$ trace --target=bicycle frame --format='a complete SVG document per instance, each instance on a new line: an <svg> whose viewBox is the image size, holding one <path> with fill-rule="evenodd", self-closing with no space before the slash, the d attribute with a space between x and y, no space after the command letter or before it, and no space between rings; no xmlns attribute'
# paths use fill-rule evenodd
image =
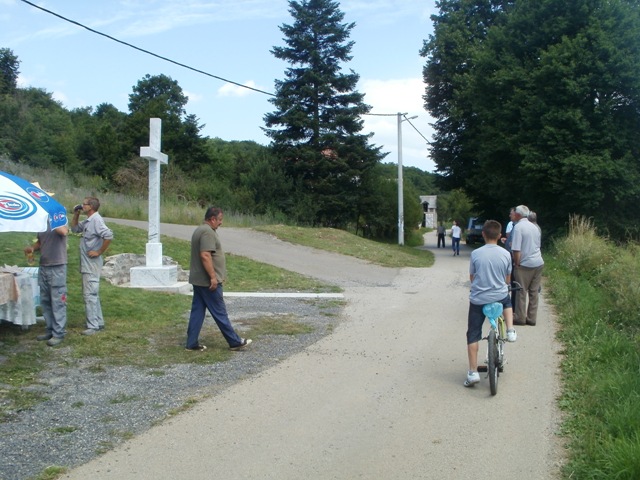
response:
<svg viewBox="0 0 640 480"><path fill-rule="evenodd" d="M506 326L502 311L503 308L501 303L497 302L483 306L483 312L489 321L490 328L488 335L482 339L487 341L488 346L487 365L486 370L478 367L478 371L487 371L489 375L491 395L497 395L498 381L499 374L504 370L504 344L506 341Z"/></svg>

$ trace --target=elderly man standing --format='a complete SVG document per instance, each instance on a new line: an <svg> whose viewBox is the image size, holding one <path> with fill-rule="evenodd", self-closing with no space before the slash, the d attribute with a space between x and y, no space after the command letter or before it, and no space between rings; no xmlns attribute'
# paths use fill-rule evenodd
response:
<svg viewBox="0 0 640 480"><path fill-rule="evenodd" d="M511 246L516 274L516 279L522 286L522 290L518 291L514 319L514 325L536 325L538 301L544 263L541 253L541 232L539 228L528 220L530 209L522 204L515 208L514 216L515 226L511 234L512 238Z"/></svg>
<svg viewBox="0 0 640 480"><path fill-rule="evenodd" d="M104 329L104 322L99 295L100 276L103 265L102 255L108 248L113 238L113 233L107 226L99 213L100 203L98 199L93 197L86 197L82 204L74 207L74 215L71 222L71 231L83 234L80 244L80 272L82 276L82 285L86 316L86 329L81 333L85 335L92 335ZM88 215L86 220L79 222L80 211Z"/></svg>

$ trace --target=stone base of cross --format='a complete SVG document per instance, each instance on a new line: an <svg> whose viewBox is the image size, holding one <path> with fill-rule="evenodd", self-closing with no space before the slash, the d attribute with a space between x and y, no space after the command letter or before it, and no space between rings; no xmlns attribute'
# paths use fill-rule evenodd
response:
<svg viewBox="0 0 640 480"><path fill-rule="evenodd" d="M154 287L169 286L177 283L177 267L173 265L164 266L162 260L162 245L160 241L160 165L169 163L167 155L161 152L161 118L150 118L150 134L149 147L140 147L140 157L149 160L149 241L146 245L146 267L133 267L130 271L130 286L135 287Z"/></svg>

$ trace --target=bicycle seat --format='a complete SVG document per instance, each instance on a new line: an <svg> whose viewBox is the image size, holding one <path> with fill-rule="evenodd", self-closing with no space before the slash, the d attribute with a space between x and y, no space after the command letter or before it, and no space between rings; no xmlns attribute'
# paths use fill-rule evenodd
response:
<svg viewBox="0 0 640 480"><path fill-rule="evenodd" d="M483 314L494 324L499 316L503 314L503 307L502 303L498 302L493 303L484 305L483 308Z"/></svg>

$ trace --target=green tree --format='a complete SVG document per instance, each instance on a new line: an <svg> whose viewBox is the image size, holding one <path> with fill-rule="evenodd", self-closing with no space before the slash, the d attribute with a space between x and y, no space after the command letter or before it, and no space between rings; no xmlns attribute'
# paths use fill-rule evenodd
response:
<svg viewBox="0 0 640 480"><path fill-rule="evenodd" d="M17 87L17 80L19 73L19 69L20 61L10 48L0 48L0 94L6 94L14 92Z"/></svg>
<svg viewBox="0 0 640 480"><path fill-rule="evenodd" d="M358 229L362 231L365 236L379 239L394 240L398 238L398 187L397 166L392 164L377 164L372 173L366 180L372 183L368 188L372 193L359 202L360 207ZM408 181L403 182L403 208L405 233L408 234L411 229L416 229L423 219L423 208L419 200L420 195L427 193L418 189L412 180L418 177L411 167L404 167L403 172L411 171ZM426 175L430 175L425 172L421 172Z"/></svg>
<svg viewBox="0 0 640 480"><path fill-rule="evenodd" d="M434 139L431 145L431 157L435 163L437 171L442 174L439 181L445 190L464 187L465 180L475 167L476 155L474 140L474 132L481 127L466 96L461 96L459 92L464 92L475 67L475 51L483 45L489 29L503 17L505 11L515 2L512 0L441 0L437 2L439 13L431 17L434 24L434 32L424 44L420 54L428 60L422 72L426 86L425 107L436 121L433 126L435 131Z"/></svg>
<svg viewBox="0 0 640 480"><path fill-rule="evenodd" d="M289 10L294 20L293 24L279 27L285 36L286 47L274 47L271 52L275 57L293 65L285 71L285 79L275 81L276 95L270 100L277 110L264 116L266 133L272 140L272 147L276 155L284 160L286 174L302 195L309 197L306 203L314 206L308 210L310 223L338 227L357 222L357 213L363 209L362 201L368 194L366 177L381 158L379 148L369 145L370 135L359 134L364 126L361 116L371 109L363 103L364 95L355 90L359 77L355 72L343 73L341 65L351 60L352 41L347 41L355 23L343 23L344 15L339 9L338 3L328 0L293 1L289 2Z"/></svg>
<svg viewBox="0 0 640 480"><path fill-rule="evenodd" d="M68 111L63 108L61 104L52 98L52 94L36 87L26 89L17 89L12 98L16 106L15 112L17 116L11 120L14 127L11 133L14 137L11 143L10 155L13 160L20 161L35 166L44 167L55 166L72 172L81 168L77 153L77 141L73 124Z"/></svg>
<svg viewBox="0 0 640 480"><path fill-rule="evenodd" d="M97 162L92 166L92 170L98 174L111 179L119 169L129 161L131 156L130 147L128 140L130 137L126 135L127 121L127 114L118 110L113 104L103 103L96 107L93 114L95 126L92 142L93 152L93 157Z"/></svg>
<svg viewBox="0 0 640 480"><path fill-rule="evenodd" d="M437 21L441 25L423 51L429 58L425 71L425 80L438 80L439 63L451 67L445 77L454 87L450 96L439 98L440 89L432 84L427 90L427 106L438 114L437 144L432 153L439 168L449 176L453 184L464 187L483 213L490 215L505 211L514 204L525 203L538 212L540 223L550 230L561 229L572 212L593 217L597 225L618 238L640 235L640 214L635 207L640 190L640 151L636 139L640 124L640 12L637 1L625 0L547 0L537 1L529 0L501 6L490 23L468 16L466 28L454 8L442 12ZM462 39L454 51L458 53L466 43L466 57L453 54L446 48L453 38ZM457 24L457 37L447 25ZM445 2L451 4L487 3L479 2Z"/></svg>
<svg viewBox="0 0 640 480"><path fill-rule="evenodd" d="M194 115L188 115L185 109L188 99L178 82L163 74L152 76L148 74L133 87L133 92L129 97L129 109L130 113L127 126L131 155L138 155L140 146L147 145L149 137L149 118L158 118L162 119L162 150L169 155L171 162L184 171L190 171L196 174L198 166L207 162L204 139L199 135L202 127Z"/></svg>
<svg viewBox="0 0 640 480"><path fill-rule="evenodd" d="M446 193L438 195L437 203L438 217L440 221L447 223L457 220L462 228L466 228L466 222L468 218L474 214L473 209L473 202L460 188ZM496 217L500 220L501 220L501 217Z"/></svg>

